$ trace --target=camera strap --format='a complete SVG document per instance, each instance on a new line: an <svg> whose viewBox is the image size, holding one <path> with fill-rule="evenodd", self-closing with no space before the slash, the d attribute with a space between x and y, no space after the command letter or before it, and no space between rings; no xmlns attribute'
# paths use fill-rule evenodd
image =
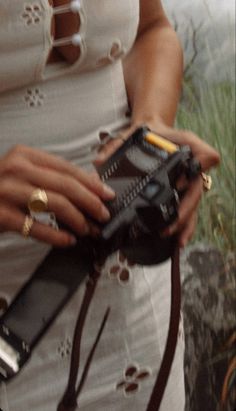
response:
<svg viewBox="0 0 236 411"><path fill-rule="evenodd" d="M78 245L71 248L62 250L58 249L53 249L44 260L30 279L22 288L6 311L0 319L0 380L6 381L17 374L29 358L34 347L43 336L64 306L71 298L80 285L93 269L93 259L83 251Z"/></svg>
<svg viewBox="0 0 236 411"><path fill-rule="evenodd" d="M75 329L69 378L67 388L58 407L58 411L74 411L78 403L78 397L84 385L93 356L109 315L109 306L106 312L99 329L96 339L88 357L78 388L75 387L79 368L80 348L83 328L92 298L95 291L99 275L94 268L94 259L76 246L67 250L53 249L38 268L32 277L21 290L0 320L0 378L6 381L18 373L30 356L35 345L43 336L53 321L84 280L88 278L85 289L85 293ZM180 284L179 261L179 252L177 248L172 256L171 281L171 304L169 328L165 351L156 382L146 411L158 411L168 379L175 352L178 334L180 311Z"/></svg>
<svg viewBox="0 0 236 411"><path fill-rule="evenodd" d="M109 315L110 308L108 307L101 324L95 341L86 360L83 372L77 387L76 386L79 371L80 353L80 349L82 333L90 303L97 283L98 273L93 275L92 281L88 282L75 329L74 333L72 354L71 359L70 371L66 390L58 406L57 411L76 411L79 407L79 396L84 385L95 350L104 328ZM179 265L179 249L176 247L172 257L171 274L171 298L170 317L168 333L165 349L161 365L146 411L158 411L163 397L168 380L175 353L177 342L179 326L181 298L180 272Z"/></svg>
<svg viewBox="0 0 236 411"><path fill-rule="evenodd" d="M170 315L168 335L164 353L162 361L156 381L146 411L158 411L163 397L168 380L176 349L178 337L180 316L181 304L181 289L180 272L179 249L177 246L172 256L171 277L171 302Z"/></svg>

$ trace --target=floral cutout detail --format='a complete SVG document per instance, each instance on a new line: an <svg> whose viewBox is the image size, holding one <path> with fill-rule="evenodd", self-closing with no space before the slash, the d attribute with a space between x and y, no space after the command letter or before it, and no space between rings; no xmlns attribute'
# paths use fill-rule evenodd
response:
<svg viewBox="0 0 236 411"><path fill-rule="evenodd" d="M125 256L119 251L117 255L118 262L110 267L108 274L111 279L117 279L120 284L122 285L126 285L130 283L132 274L130 270L134 265L134 264L127 260Z"/></svg>
<svg viewBox="0 0 236 411"><path fill-rule="evenodd" d="M123 49L120 41L117 41L112 44L109 55L110 59L113 61L117 59L122 57L124 53L124 51Z"/></svg>
<svg viewBox="0 0 236 411"><path fill-rule="evenodd" d="M151 376L151 370L147 368L144 368L140 369L138 365L132 364L128 366L124 372L124 376L122 380L116 385L116 390L122 390L125 396L131 395L136 393L139 389L141 385L142 382Z"/></svg>
<svg viewBox="0 0 236 411"><path fill-rule="evenodd" d="M36 3L32 4L26 4L24 7L24 11L22 15L22 17L27 25L36 24L40 23L42 16L42 9L40 5Z"/></svg>
<svg viewBox="0 0 236 411"><path fill-rule="evenodd" d="M43 92L42 94L38 88L33 88L35 89L27 89L26 93L24 97L25 102L27 103L29 107L38 107L43 105L44 97Z"/></svg>
<svg viewBox="0 0 236 411"><path fill-rule="evenodd" d="M58 355L62 358L67 358L71 353L72 345L71 341L69 337L68 337L63 341L61 341L58 347L57 351Z"/></svg>
<svg viewBox="0 0 236 411"><path fill-rule="evenodd" d="M123 56L125 54L125 50L123 49L120 41L118 40L112 43L109 53L108 54L108 55L101 58L97 61L97 66L101 67L112 63Z"/></svg>

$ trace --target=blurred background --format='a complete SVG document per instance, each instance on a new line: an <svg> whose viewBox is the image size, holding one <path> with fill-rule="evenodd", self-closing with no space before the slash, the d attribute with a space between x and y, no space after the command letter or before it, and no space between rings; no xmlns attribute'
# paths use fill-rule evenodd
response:
<svg viewBox="0 0 236 411"><path fill-rule="evenodd" d="M177 118L176 127L192 130L216 148L221 153L221 166L211 172L213 187L209 193L205 194L200 207L198 227L195 237L182 256L182 301L185 324L185 340L186 344L185 371L187 396L186 411L236 411L236 286L235 269L236 265L235 250L236 237L235 232L236 223L235 206L235 90L235 0L162 0L166 11L181 40L185 56L184 84L182 97Z"/></svg>

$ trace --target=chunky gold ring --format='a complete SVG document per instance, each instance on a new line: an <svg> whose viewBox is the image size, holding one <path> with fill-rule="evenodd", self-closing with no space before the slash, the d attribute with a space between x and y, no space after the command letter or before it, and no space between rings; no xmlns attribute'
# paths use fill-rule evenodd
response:
<svg viewBox="0 0 236 411"><path fill-rule="evenodd" d="M30 232L32 228L34 221L32 217L28 215L26 215L22 228L21 233L23 236L24 237L28 237L30 234Z"/></svg>
<svg viewBox="0 0 236 411"><path fill-rule="evenodd" d="M212 180L211 176L206 174L202 172L201 175L203 182L203 187L204 191L208 191L211 190L212 186Z"/></svg>
<svg viewBox="0 0 236 411"><path fill-rule="evenodd" d="M48 199L47 195L45 191L39 188L33 191L30 197L28 204L28 208L30 212L40 213L43 212L47 211L48 205Z"/></svg>

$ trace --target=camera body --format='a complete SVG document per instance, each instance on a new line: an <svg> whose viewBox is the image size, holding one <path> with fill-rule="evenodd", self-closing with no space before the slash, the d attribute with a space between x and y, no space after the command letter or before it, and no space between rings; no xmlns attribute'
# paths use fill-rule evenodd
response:
<svg viewBox="0 0 236 411"><path fill-rule="evenodd" d="M111 215L110 221L105 225L101 227L101 238L95 241L94 250L98 255L102 255L104 250L109 250L108 253L120 249L132 262L147 265L156 264L164 261L171 256L176 241L175 237L163 238L160 234L163 229L175 221L178 215L178 208L180 197L176 187L177 181L181 175L185 175L187 179L194 179L200 172L200 163L193 157L189 146L178 146L152 132L145 126L136 130L118 150L97 170L103 182L113 188L116 193L115 199L106 203Z"/></svg>

